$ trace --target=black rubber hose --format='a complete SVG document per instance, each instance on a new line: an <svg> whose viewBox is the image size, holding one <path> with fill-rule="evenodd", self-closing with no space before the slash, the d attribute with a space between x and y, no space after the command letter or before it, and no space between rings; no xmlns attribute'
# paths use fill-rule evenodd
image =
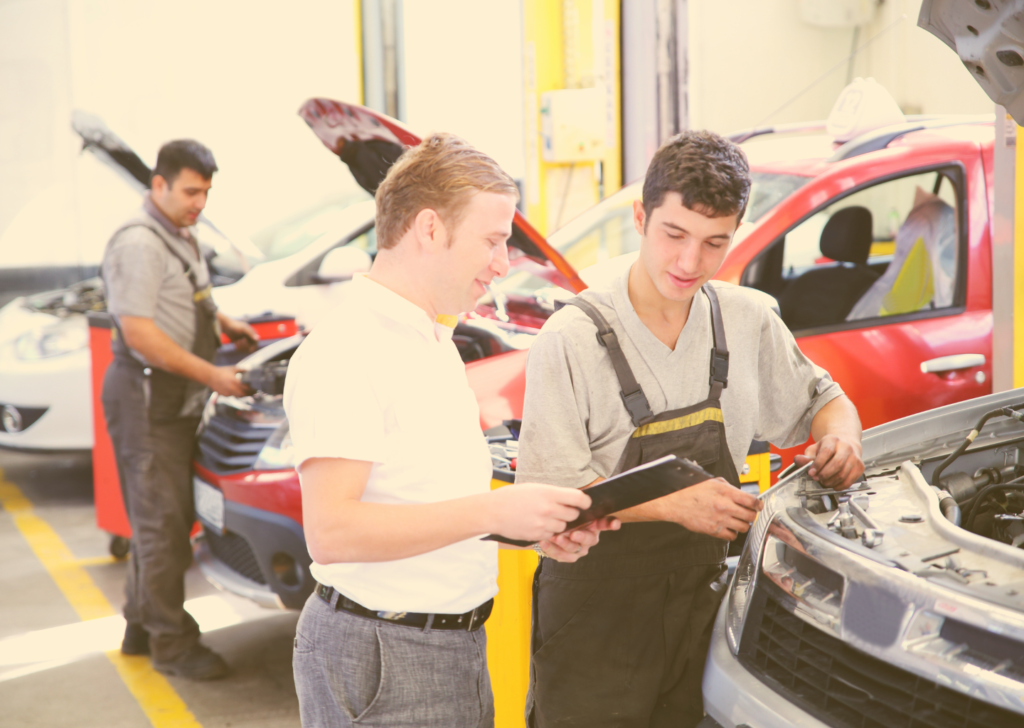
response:
<svg viewBox="0 0 1024 728"><path fill-rule="evenodd" d="M975 494L963 501L957 503L965 517L969 514L970 511L978 500L978 491ZM1024 479L1020 478L1005 481L1009 484L1015 484L1019 482L1024 482ZM989 485L997 485L1001 483L992 483Z"/></svg>
<svg viewBox="0 0 1024 728"><path fill-rule="evenodd" d="M969 532L973 527L974 520L986 495L993 491L998 489L1009 490L1020 490L1024 491L1024 482L1011 482L1003 484L995 484L985 487L975 498L973 505L970 507L969 514L965 513L964 517L965 527Z"/></svg>
<svg viewBox="0 0 1024 728"><path fill-rule="evenodd" d="M985 413L959 447L945 459L939 465L933 473L932 485L940 486L940 476L945 469L961 455L962 455L979 434L986 422L993 417L1000 415L1014 418L1019 422L1024 422L1024 413L1015 411L1008 406Z"/></svg>

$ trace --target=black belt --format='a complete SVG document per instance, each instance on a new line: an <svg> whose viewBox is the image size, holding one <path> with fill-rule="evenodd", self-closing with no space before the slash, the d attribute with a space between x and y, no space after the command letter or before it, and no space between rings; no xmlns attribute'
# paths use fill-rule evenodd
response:
<svg viewBox="0 0 1024 728"><path fill-rule="evenodd" d="M490 616L493 605L493 598L464 614L436 614L371 610L346 597L331 587L318 583L315 590L318 597L331 606L333 597L337 594L337 600L332 607L337 611L345 611L359 616L424 629L476 631Z"/></svg>

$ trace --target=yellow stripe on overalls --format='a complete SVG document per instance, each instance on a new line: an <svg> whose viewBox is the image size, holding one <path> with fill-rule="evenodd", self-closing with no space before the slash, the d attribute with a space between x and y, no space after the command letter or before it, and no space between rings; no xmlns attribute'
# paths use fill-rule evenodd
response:
<svg viewBox="0 0 1024 728"><path fill-rule="evenodd" d="M703 410L669 420L649 423L641 426L636 429L631 437L636 438L667 433L695 426L707 421L723 422L723 415L719 408L710 407Z"/></svg>
<svg viewBox="0 0 1024 728"><path fill-rule="evenodd" d="M212 286L208 285L205 289L198 291L194 292L193 298L194 302L199 302L205 299L210 297L212 294Z"/></svg>

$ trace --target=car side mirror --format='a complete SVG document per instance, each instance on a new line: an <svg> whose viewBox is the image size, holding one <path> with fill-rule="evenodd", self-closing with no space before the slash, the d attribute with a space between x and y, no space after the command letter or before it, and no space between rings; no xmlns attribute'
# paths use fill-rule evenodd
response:
<svg viewBox="0 0 1024 728"><path fill-rule="evenodd" d="M328 252L323 259L318 269L316 283L336 283L350 280L357 274L369 271L373 260L366 251L359 248L348 246L341 246Z"/></svg>

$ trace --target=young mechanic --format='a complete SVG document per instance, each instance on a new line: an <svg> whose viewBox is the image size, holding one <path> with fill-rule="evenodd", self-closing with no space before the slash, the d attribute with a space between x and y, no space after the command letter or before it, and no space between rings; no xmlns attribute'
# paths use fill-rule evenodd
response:
<svg viewBox="0 0 1024 728"><path fill-rule="evenodd" d="M804 443L810 432L816 441L797 462L814 461L810 474L828 487L846 488L863 473L857 410L834 381L800 352L789 330L756 292L711 280L720 267L747 204L751 184L746 158L738 147L710 132L687 132L670 140L655 154L646 176L642 202L634 202L634 222L641 239L637 262L606 287L588 289L548 320L530 351L517 479L579 488L671 453L694 460L717 478L617 514L624 524L619 532L607 534L583 562L568 565L542 558L535 585L533 718L535 726L694 727L703 717L701 679L713 621L723 592L727 543L748 530L761 504L738 488L737 474L752 440L766 440L783 447Z"/></svg>
<svg viewBox="0 0 1024 728"><path fill-rule="evenodd" d="M376 191L378 253L368 275L354 279L350 296L313 330L291 361L283 395L302 486L304 528L318 586L304 607L297 628L293 668L304 726L407 726L449 728L492 726L494 715L483 629L497 591L497 543L480 539L490 533L539 542L552 558L572 563L587 553L602 529L618 525L608 520L568 535L558 535L591 501L584 493L548 485L490 490L492 463L479 423L479 409L445 318L474 308L486 285L509 270L507 246L519 191L493 160L451 135L437 134L404 153Z"/></svg>

